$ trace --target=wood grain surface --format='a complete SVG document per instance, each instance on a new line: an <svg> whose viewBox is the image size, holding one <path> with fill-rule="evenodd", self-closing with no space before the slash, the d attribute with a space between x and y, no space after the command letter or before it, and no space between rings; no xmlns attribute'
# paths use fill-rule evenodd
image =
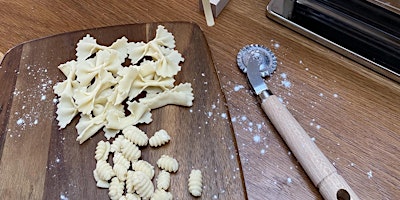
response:
<svg viewBox="0 0 400 200"><path fill-rule="evenodd" d="M268 86L281 100L361 199L398 199L400 195L400 85L274 22L266 17L266 6L270 0L240 1L231 1L216 19L214 27L208 27L197 0L181 2L168 0L150 1L146 0L128 1L52 1L38 1L16 0L14 1L0 1L0 51L5 53L9 49L23 42L51 35L84 29L125 24L171 21L187 21L197 23L205 34L226 101L237 143L245 183L247 198L259 200L272 199L323 199L320 195L281 138L263 112L255 97L250 91L245 77L236 66L236 55L239 49L248 44L257 43L271 48L278 60L278 68L274 75L267 79ZM3 92L10 94L14 91L5 89L15 84L16 76L16 67L20 65L19 60L9 60L7 70L3 66L1 71L7 71L0 80ZM380 1L391 7L400 7L398 0ZM12 105L2 104L1 117L5 116L6 107ZM10 117L18 119L15 113L9 113ZM223 194L223 188L213 185ZM25 188L33 194L37 194L33 189ZM11 151L6 148L0 148L2 152ZM28 176L33 179L37 171ZM12 51L23 51L20 47ZM10 100L13 96L1 98ZM1 121L1 126L8 122ZM33 146L27 143L27 148ZM1 141L5 140L4 133Z"/></svg>
<svg viewBox="0 0 400 200"><path fill-rule="evenodd" d="M1 121L4 122L1 127L2 138L0 172L0 196L6 199L58 199L62 195L68 195L70 199L108 199L108 189L97 189L93 176L95 165L94 152L98 141L106 140L101 131L90 140L81 145L76 140L77 133L75 127L79 117L64 129L59 130L55 116L56 107L53 101L52 84L65 79L57 66L75 58L75 47L79 39L88 34L96 38L99 44L108 45L125 35L131 41L148 41L154 38L158 23L151 24L125 25L74 32L37 40L22 44L9 52L5 57L2 66L6 70L1 72L1 78L10 84L2 89L1 102L3 107ZM153 122L148 125L139 125L151 137L157 130L164 129L172 136L171 142L160 148L142 148L142 159L156 166L156 161L164 154L172 156L178 160L180 167L176 174L172 174L170 190L176 199L191 199L186 183L191 169L202 169L204 188L202 199L211 199L216 194L220 199L245 198L245 192L235 140L226 104L204 35L197 25L190 23L164 23L166 29L172 32L176 39L176 48L185 58L181 71L176 78L177 83L189 82L193 84L195 98L193 107L168 106L152 111ZM7 76L8 71L13 74Z"/></svg>

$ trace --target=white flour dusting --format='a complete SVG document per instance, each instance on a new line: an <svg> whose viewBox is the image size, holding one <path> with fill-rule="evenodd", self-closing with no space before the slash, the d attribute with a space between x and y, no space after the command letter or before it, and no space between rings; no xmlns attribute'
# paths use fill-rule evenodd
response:
<svg viewBox="0 0 400 200"><path fill-rule="evenodd" d="M368 179L371 179L373 176L373 172L370 170L371 171L367 172Z"/></svg>
<svg viewBox="0 0 400 200"><path fill-rule="evenodd" d="M68 200L68 196L67 198L64 194L60 194L60 200Z"/></svg>
<svg viewBox="0 0 400 200"><path fill-rule="evenodd" d="M235 93L236 92L244 88L244 86L242 85L236 85L234 88Z"/></svg>
<svg viewBox="0 0 400 200"><path fill-rule="evenodd" d="M16 126L15 130L9 128L10 135L8 136L12 137L14 135L20 137L22 132L27 130L31 127L40 124L41 118L48 117L52 117L52 112L43 112L44 108L43 107L44 103L38 104L36 103L39 102L48 101L47 94L49 93L53 94L52 91L52 87L53 81L49 78L47 73L47 69L41 67L36 65L31 65L25 64L25 69L21 67L20 73L29 74L29 80L20 80L23 81L29 81L28 87L22 88L18 88L19 85L27 85L25 84L18 84L13 93L15 101L21 104L21 109L24 112L17 112L13 115L16 117ZM58 100L56 98L51 100L54 102Z"/></svg>
<svg viewBox="0 0 400 200"><path fill-rule="evenodd" d="M261 139L260 135L254 135L253 137L253 141L256 143L260 143Z"/></svg>
<svg viewBox="0 0 400 200"><path fill-rule="evenodd" d="M287 178L287 182L288 184L292 183L292 179L291 178Z"/></svg>

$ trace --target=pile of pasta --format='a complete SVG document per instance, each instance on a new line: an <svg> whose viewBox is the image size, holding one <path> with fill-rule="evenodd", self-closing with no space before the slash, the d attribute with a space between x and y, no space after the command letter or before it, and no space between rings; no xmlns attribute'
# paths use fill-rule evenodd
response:
<svg viewBox="0 0 400 200"><path fill-rule="evenodd" d="M109 188L108 194L111 200L133 200L140 199L163 200L173 200L173 195L168 191L170 184L171 173L175 173L179 170L179 165L177 160L171 156L167 155L163 155L158 159L156 163L159 169L155 185L153 185L153 179L155 175L155 170L153 165L141 158L141 151L139 147L143 147L149 145L154 148L167 144L171 138L165 130L159 130L149 139L146 133L134 126L130 126L122 130L124 131L112 143L102 141L98 142L95 153L95 159L97 160L96 169L92 171L98 187L103 188ZM188 180L188 191L194 196L201 196L202 190L202 175L200 170L192 170ZM110 154L112 154L112 165L108 160Z"/></svg>
<svg viewBox="0 0 400 200"><path fill-rule="evenodd" d="M174 77L181 69L180 63L185 60L175 48L175 37L161 25L159 25L154 39L148 42L129 42L125 36L117 40L110 46L97 45L96 39L89 35L84 36L77 44L76 53L76 60L69 61L58 66L67 79L53 86L54 92L58 97L57 110L57 118L60 129L65 128L79 113L80 119L76 126L78 134L77 141L83 143L102 128L107 139L113 138L124 128L141 123L148 123L152 122L151 110L170 104L185 106L192 106L194 97L192 88L190 83L182 83L176 86ZM124 66L126 60L130 60L130 66ZM142 93L146 93L144 97L139 98Z"/></svg>
<svg viewBox="0 0 400 200"><path fill-rule="evenodd" d="M76 50L76 60L72 60L58 66L67 79L53 86L54 92L58 97L57 110L57 118L60 129L65 128L76 116L81 115L76 127L78 134L77 140L81 144L87 140L102 129L107 140L98 142L95 153L96 167L93 173L97 186L101 188L109 188L109 198L124 200L141 199L166 200L174 198L168 190L170 183L170 173L176 173L180 165L176 159L168 155L162 155L156 163L159 169L155 187L152 181L155 175L154 166L141 158L141 148L149 145L154 148L167 144L171 138L165 130L158 130L150 139L144 131L135 126L140 123L151 123L152 117L151 110L171 104L183 106L192 106L194 98L192 87L190 83L182 83L174 86L174 77L181 69L180 63L185 60L175 48L175 41L174 36L159 24L154 39L148 42L128 42L127 37L122 37L109 46L97 44L96 39L88 34L78 42ZM194 196L200 196L202 192L202 175L200 170L192 170L188 179L188 191ZM130 60L129 66L125 66L126 60Z"/></svg>

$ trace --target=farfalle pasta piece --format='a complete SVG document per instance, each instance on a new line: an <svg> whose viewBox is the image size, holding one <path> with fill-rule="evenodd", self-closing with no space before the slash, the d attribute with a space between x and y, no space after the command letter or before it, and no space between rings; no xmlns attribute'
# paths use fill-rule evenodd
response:
<svg viewBox="0 0 400 200"><path fill-rule="evenodd" d="M140 60L145 56L148 49L148 45L146 43L142 42L137 42L135 43L129 43L127 48L128 50L128 57L131 61L132 64L137 64L139 60Z"/></svg>
<svg viewBox="0 0 400 200"><path fill-rule="evenodd" d="M104 136L105 136L107 140L111 140L109 139L114 138L116 137L116 135L121 131L117 129L112 129L105 127L103 127Z"/></svg>
<svg viewBox="0 0 400 200"><path fill-rule="evenodd" d="M92 80L96 77L101 76L100 74L104 72L104 71L112 73L115 77L119 70L123 69L121 63L119 62L117 52L109 50L103 50L98 52L98 56L82 61L78 62L76 66L76 79L82 87L87 87L91 85Z"/></svg>
<svg viewBox="0 0 400 200"><path fill-rule="evenodd" d="M155 171L153 165L152 165L148 162L144 160L137 160L139 161L132 162L132 169L135 171L140 171L144 173L151 179L153 179Z"/></svg>
<svg viewBox="0 0 400 200"><path fill-rule="evenodd" d="M176 75L180 70L181 72L181 66L179 66L179 63L184 61L184 59L181 54L177 51L175 50L162 47L159 48L164 56L157 60L157 66L156 71L157 75L161 76L162 77L172 77Z"/></svg>
<svg viewBox="0 0 400 200"><path fill-rule="evenodd" d="M176 172L178 170L179 166L179 165L176 159L167 155L163 155L158 159L157 164L159 168L169 172Z"/></svg>
<svg viewBox="0 0 400 200"><path fill-rule="evenodd" d="M97 161L102 160L107 160L110 152L110 146L111 146L109 142L99 141L96 147L95 154L95 158Z"/></svg>
<svg viewBox="0 0 400 200"><path fill-rule="evenodd" d="M93 84L87 88L86 87L82 87L76 90L73 96L77 105L78 111L84 114L88 114L92 112L94 107L95 99L102 91L107 89L113 86L117 83L117 81L110 72L104 71L102 70L95 78L95 80Z"/></svg>
<svg viewBox="0 0 400 200"><path fill-rule="evenodd" d="M133 193L133 191L137 191L135 192L141 197L145 199L150 199L154 192L154 187L152 182L148 176L144 173L140 171L129 171L128 174L126 183L127 185L127 192L129 193Z"/></svg>
<svg viewBox="0 0 400 200"><path fill-rule="evenodd" d="M157 189L168 190L168 189L170 185L170 173L164 170L161 170L157 177L156 182Z"/></svg>
<svg viewBox="0 0 400 200"><path fill-rule="evenodd" d="M164 190L158 189L156 189L151 198L151 200L171 200L173 199L173 195L171 193Z"/></svg>
<svg viewBox="0 0 400 200"><path fill-rule="evenodd" d="M60 128L61 129L66 127L78 113L78 110L74 102L72 97L66 96L62 96L58 99L56 115L57 114L58 125Z"/></svg>
<svg viewBox="0 0 400 200"><path fill-rule="evenodd" d="M119 54L119 59L123 62L122 60L126 57L128 42L127 38L123 37L117 40L110 46L109 47L97 44L96 39L91 36L88 34L80 40L77 44L76 53L77 60L80 61L85 60L91 56L99 51L99 50L110 49L116 50Z"/></svg>
<svg viewBox="0 0 400 200"><path fill-rule="evenodd" d="M107 128L118 129L122 130L123 129L129 126L138 124L139 123L149 123L152 121L151 116L151 112L150 114L151 109L145 104L140 103L136 102L127 102L128 106L128 110L132 113L128 116L122 116L116 113L110 112L108 113L107 118L106 117L108 123L106 125Z"/></svg>
<svg viewBox="0 0 400 200"><path fill-rule="evenodd" d="M101 129L103 127L108 124L107 123L107 117L111 115L115 116L115 118L122 118L125 114L123 110L123 106L121 105L113 105L113 103L112 102L108 102L105 106L102 113L100 113L96 116L81 114L81 118L76 126L78 133L77 142L78 140L81 144L82 143L88 139ZM114 129L114 130L119 128L107 127L106 128L110 130Z"/></svg>
<svg viewBox="0 0 400 200"><path fill-rule="evenodd" d="M66 77L67 78L63 81L55 84L54 88L53 86L54 93L58 95L59 96L66 96L64 95L73 96L70 94L73 94L73 88L77 86L78 83L77 83L75 79L76 78L76 74L75 76L77 62L73 60L74 61L69 61L65 63L58 66L58 67L63 73Z"/></svg>
<svg viewBox="0 0 400 200"><path fill-rule="evenodd" d="M78 134L77 141L81 142L79 143L81 144L92 136L102 128L106 123L104 116L99 116L93 117L89 115L84 115L82 114L80 119L76 127Z"/></svg>
<svg viewBox="0 0 400 200"><path fill-rule="evenodd" d="M188 189L191 194L196 197L197 197L201 196L202 192L203 183L202 182L202 175L200 170L194 170L196 169L192 170L189 176L188 183Z"/></svg>
<svg viewBox="0 0 400 200"><path fill-rule="evenodd" d="M157 88L157 91L164 91L173 88L174 86L175 79L168 77L164 78L160 77L154 80L152 79L145 79L140 75L134 82L134 83L131 88L129 96L129 99L137 97L139 94L149 88L153 90L155 89L153 88Z"/></svg>
<svg viewBox="0 0 400 200"><path fill-rule="evenodd" d="M117 86L116 87L117 98L116 99L115 104L119 104L123 102L130 94L131 87L132 87L134 82L137 78L139 74L139 70L137 68L133 67L128 67L121 69L118 73L118 75L122 77ZM134 98L133 96L130 100Z"/></svg>
<svg viewBox="0 0 400 200"><path fill-rule="evenodd" d="M176 105L185 106L189 107L192 106L194 97L192 92L193 90L190 83L182 83L170 90L167 90L163 92L158 94L148 95L144 98L140 99L140 103L144 103L146 105L151 109L154 109L162 107L166 105L172 104Z"/></svg>
<svg viewBox="0 0 400 200"><path fill-rule="evenodd" d="M143 79L152 80L153 80L157 79L156 72L156 67L157 69L156 62L155 62L151 60L144 60L139 66L135 65L132 66L137 69L139 69L138 70L140 74Z"/></svg>
<svg viewBox="0 0 400 200"><path fill-rule="evenodd" d="M130 141L139 146L146 146L148 143L149 138L148 137L146 133L135 126L128 126L122 130L122 134Z"/></svg>
<svg viewBox="0 0 400 200"><path fill-rule="evenodd" d="M125 185L123 181L121 181L116 177L115 177L111 179L111 181L108 194L111 200L118 200L123 196L124 190L124 185Z"/></svg>
<svg viewBox="0 0 400 200"><path fill-rule="evenodd" d="M158 131L149 139L149 142L150 146L155 147L161 146L169 142L171 138L167 132L167 131L164 130L162 129Z"/></svg>
<svg viewBox="0 0 400 200"><path fill-rule="evenodd" d="M75 79L76 63L75 61L69 61L68 63L62 64L58 67L63 73L67 78L67 79L62 82L56 83L53 87L54 93L61 97L58 99L56 115L57 115L58 124L61 129L66 127L78 113L78 110L73 98L72 99L72 95L74 91L78 85L78 83Z"/></svg>
<svg viewBox="0 0 400 200"><path fill-rule="evenodd" d="M173 34L167 31L164 26L160 25L159 24L156 31L156 35L154 39L152 40L160 46L164 46L173 49L171 48L175 48L175 40Z"/></svg>

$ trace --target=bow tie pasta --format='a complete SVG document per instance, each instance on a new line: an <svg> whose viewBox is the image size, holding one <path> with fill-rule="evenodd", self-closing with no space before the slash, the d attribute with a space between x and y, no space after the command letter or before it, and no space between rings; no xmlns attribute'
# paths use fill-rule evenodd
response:
<svg viewBox="0 0 400 200"><path fill-rule="evenodd" d="M128 42L127 37L122 37L109 46L97 44L96 39L88 34L77 43L76 54L76 59L57 66L67 78L53 86L54 92L59 98L56 111L60 129L65 128L75 116L80 115L80 119L76 127L78 134L77 141L83 143L102 128L107 139L114 137L123 129L141 123L148 123L152 122L150 110L170 104L185 106L191 106L194 98L191 83L183 83L177 86L174 85L174 77L181 69L180 63L185 60L175 48L175 37L163 27L158 25L154 39L148 42ZM127 58L131 61L130 66L123 66ZM137 99L144 92L148 93L145 97ZM122 104L124 101L127 105L126 110ZM127 117L125 113L130 113Z"/></svg>

